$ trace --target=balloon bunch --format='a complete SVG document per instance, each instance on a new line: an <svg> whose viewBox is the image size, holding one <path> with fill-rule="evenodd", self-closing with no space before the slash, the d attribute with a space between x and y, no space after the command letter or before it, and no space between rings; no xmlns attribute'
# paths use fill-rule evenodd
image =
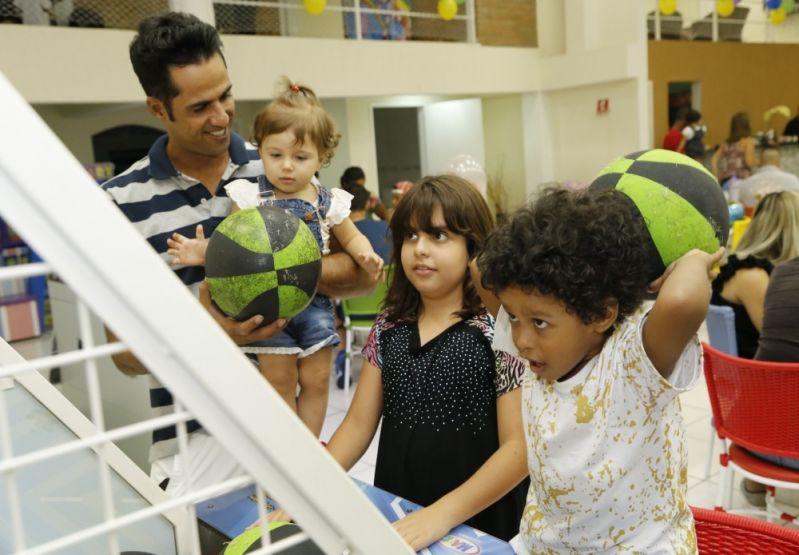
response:
<svg viewBox="0 0 799 555"><path fill-rule="evenodd" d="M326 0L303 0L304 10L311 15L317 16L322 14L325 10L326 6Z"/></svg>
<svg viewBox="0 0 799 555"><path fill-rule="evenodd" d="M717 14L721 17L729 17L734 12L735 6L738 2L731 0L716 0L716 10Z"/></svg>
<svg viewBox="0 0 799 555"><path fill-rule="evenodd" d="M676 0L659 0L659 10L662 16L669 16L673 15L676 11L677 6L676 5Z"/></svg>
<svg viewBox="0 0 799 555"><path fill-rule="evenodd" d="M785 21L787 14L793 12L796 4L795 0L766 0L765 5L767 9L770 22L775 25L780 25Z"/></svg>
<svg viewBox="0 0 799 555"><path fill-rule="evenodd" d="M457 15L459 2L455 0L438 0L437 9L438 13L442 20L448 21L453 19Z"/></svg>

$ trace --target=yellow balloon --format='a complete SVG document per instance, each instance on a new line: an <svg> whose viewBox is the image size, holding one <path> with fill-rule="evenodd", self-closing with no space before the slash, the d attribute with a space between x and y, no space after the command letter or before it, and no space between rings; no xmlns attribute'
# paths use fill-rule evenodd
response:
<svg viewBox="0 0 799 555"><path fill-rule="evenodd" d="M781 7L770 11L769 16L771 23L775 25L779 25L783 23L786 18L786 14L785 10Z"/></svg>
<svg viewBox="0 0 799 555"><path fill-rule="evenodd" d="M728 17L733 13L735 8L733 0L717 0L716 5L716 10L719 16L724 17Z"/></svg>
<svg viewBox="0 0 799 555"><path fill-rule="evenodd" d="M457 4L455 0L439 0L437 8L438 13L441 18L446 21L452 20L457 14L458 8Z"/></svg>
<svg viewBox="0 0 799 555"><path fill-rule="evenodd" d="M326 5L326 0L303 0L304 7L307 13L315 16L321 14L325 11Z"/></svg>
<svg viewBox="0 0 799 555"><path fill-rule="evenodd" d="M673 15L676 11L676 0L659 0L659 9L661 14L665 16L669 16Z"/></svg>

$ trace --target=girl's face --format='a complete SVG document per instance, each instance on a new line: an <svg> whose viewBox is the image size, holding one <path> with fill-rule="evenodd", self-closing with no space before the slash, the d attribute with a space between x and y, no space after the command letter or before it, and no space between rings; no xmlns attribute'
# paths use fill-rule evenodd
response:
<svg viewBox="0 0 799 555"><path fill-rule="evenodd" d="M419 293L422 299L442 299L451 294L462 291L465 276L469 260L466 238L447 229L441 206L436 206L432 213L431 224L432 230L428 232L420 229L409 229L402 242L401 261L404 272L410 282Z"/></svg>
<svg viewBox="0 0 799 555"><path fill-rule="evenodd" d="M281 133L269 135L264 138L259 147L259 153L263 161L266 176L269 182L279 191L287 195L292 196L302 192L308 188L314 175L320 168L323 162L320 157L317 147L310 141L302 142L297 142L293 131L289 129Z"/></svg>
<svg viewBox="0 0 799 555"><path fill-rule="evenodd" d="M517 287L511 287L499 293L499 298L510 318L512 337L521 357L527 360L531 371L542 379L553 381L569 378L579 372L589 359L599 353L606 339L605 332L614 323L616 316L615 305L610 306L607 318L587 325L574 314L567 311L564 303L552 295L543 295L536 292L527 292Z"/></svg>

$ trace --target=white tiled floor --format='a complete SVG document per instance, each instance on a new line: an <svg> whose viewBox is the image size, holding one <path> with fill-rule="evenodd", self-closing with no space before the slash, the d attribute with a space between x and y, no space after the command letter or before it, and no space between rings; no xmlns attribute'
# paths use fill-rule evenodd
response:
<svg viewBox="0 0 799 555"><path fill-rule="evenodd" d="M704 376L694 388L680 397L687 431L688 471L688 501L692 506L712 508L715 504L719 476L718 447L711 440L710 424L711 413ZM328 410L321 436L322 440L328 441L345 416L349 401L342 390L336 388L332 375ZM361 460L351 469L350 475L372 484L377 451L377 435ZM30 358L50 353L50 339L48 335L34 340L16 342L11 345L24 357ZM799 507L799 495L794 492L778 492L777 500L788 505L788 509ZM736 485L733 497L733 508L744 508L749 507L738 486L739 479L736 477ZM714 449L714 458L709 476L705 477L705 470L711 447ZM700 332L700 339L707 339L703 328ZM355 367L355 377L359 365L356 358ZM350 399L354 391L354 386L350 392Z"/></svg>

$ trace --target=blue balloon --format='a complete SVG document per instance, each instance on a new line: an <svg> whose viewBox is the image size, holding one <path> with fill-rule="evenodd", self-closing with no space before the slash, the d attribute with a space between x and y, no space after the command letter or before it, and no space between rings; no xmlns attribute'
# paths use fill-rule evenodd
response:
<svg viewBox="0 0 799 555"><path fill-rule="evenodd" d="M774 10L780 7L781 3L782 0L766 0L766 7L771 10Z"/></svg>
<svg viewBox="0 0 799 555"><path fill-rule="evenodd" d="M730 223L740 220L744 218L744 206L740 203L737 202L728 204L729 214Z"/></svg>

